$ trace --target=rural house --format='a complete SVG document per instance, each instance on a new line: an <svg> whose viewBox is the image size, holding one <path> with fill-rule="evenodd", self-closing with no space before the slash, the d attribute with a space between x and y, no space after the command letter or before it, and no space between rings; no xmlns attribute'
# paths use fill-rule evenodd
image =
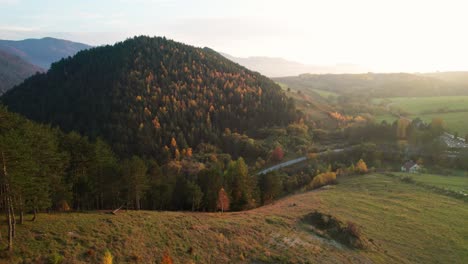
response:
<svg viewBox="0 0 468 264"><path fill-rule="evenodd" d="M415 173L419 172L419 171L421 167L416 163L412 161L408 161L401 167L401 171L404 172L411 173Z"/></svg>

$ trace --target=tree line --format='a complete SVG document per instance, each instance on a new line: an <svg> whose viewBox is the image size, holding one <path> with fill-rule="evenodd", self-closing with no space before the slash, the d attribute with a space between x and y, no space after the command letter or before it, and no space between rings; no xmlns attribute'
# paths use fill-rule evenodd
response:
<svg viewBox="0 0 468 264"><path fill-rule="evenodd" d="M121 158L115 154L109 145L99 138L92 140L75 132L65 133L48 125L37 124L21 116L7 111L5 107L0 107L0 163L2 167L0 174L1 205L10 219L11 229L14 234L16 223L24 223L26 214L31 214L30 220L35 221L38 212L78 210L109 210L121 207L132 209L213 211L244 210L267 203L284 194L301 187L301 183L287 184L286 178L275 174L261 175L252 175L246 162L240 155L234 159L228 154L217 151L213 145L201 144L194 155L191 150L186 150L179 158L173 157L166 163L159 164L157 160L144 158L135 155L127 158ZM281 149L277 147L272 153L275 159L282 158L283 154ZM239 136L227 133L225 137L230 138ZM174 137L172 146L176 149L177 143ZM238 154L245 153L241 149Z"/></svg>

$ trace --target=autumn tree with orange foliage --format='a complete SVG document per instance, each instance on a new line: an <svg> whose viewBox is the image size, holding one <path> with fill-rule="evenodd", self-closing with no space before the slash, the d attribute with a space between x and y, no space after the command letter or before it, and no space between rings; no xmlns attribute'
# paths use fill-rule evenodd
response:
<svg viewBox="0 0 468 264"><path fill-rule="evenodd" d="M368 172L368 169L366 163L362 160L364 159L361 159L356 163L355 168L355 172L362 174L364 174Z"/></svg>
<svg viewBox="0 0 468 264"><path fill-rule="evenodd" d="M173 261L171 257L168 252L165 252L162 259L161 264L173 264Z"/></svg>
<svg viewBox="0 0 468 264"><path fill-rule="evenodd" d="M217 208L217 210L221 210L221 212L228 211L229 211L230 207L230 202L227 194L223 187L221 188L218 193Z"/></svg>
<svg viewBox="0 0 468 264"><path fill-rule="evenodd" d="M191 158L193 154L193 152L192 148L188 148L186 151L186 157Z"/></svg>
<svg viewBox="0 0 468 264"><path fill-rule="evenodd" d="M313 160L317 159L318 156L317 153L310 152L312 153L308 153L307 156L308 159Z"/></svg>

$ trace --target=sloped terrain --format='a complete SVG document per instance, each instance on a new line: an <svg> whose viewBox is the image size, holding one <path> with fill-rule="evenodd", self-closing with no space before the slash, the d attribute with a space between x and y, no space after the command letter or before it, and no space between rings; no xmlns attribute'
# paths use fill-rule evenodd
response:
<svg viewBox="0 0 468 264"><path fill-rule="evenodd" d="M4 51L19 57L28 62L44 69L48 69L52 63L64 58L75 55L79 51L90 48L91 46L84 44L55 38L45 37L47 38L35 39L28 39L16 41L10 40L0 40L0 50L4 50Z"/></svg>
<svg viewBox="0 0 468 264"><path fill-rule="evenodd" d="M1 94L12 88L12 87L21 83L27 78L31 76L37 72L42 72L42 69L25 61L19 57L1 50L0 51L0 94Z"/></svg>
<svg viewBox="0 0 468 264"><path fill-rule="evenodd" d="M249 211L233 213L209 213L130 211L111 215L103 212L52 214L40 214L37 222L27 222L22 226L18 226L14 259L2 259L3 263L17 263L22 261L38 263L40 259L61 258L68 263L99 263L106 250L110 251L116 263L159 263L165 254L170 256L176 263L310 263L465 263L468 259L468 228L465 223L468 213L468 208L464 201L435 193L415 185L404 183L395 178L376 174L339 179L339 184L335 187L294 195L278 201L273 204ZM364 250L350 247L331 236L321 236L311 231L310 222L304 222L304 218L317 211L342 223L351 223L367 244Z"/></svg>
<svg viewBox="0 0 468 264"><path fill-rule="evenodd" d="M284 126L297 119L298 115L293 100L286 97L280 87L267 78L230 61L212 50L197 48L163 38L136 37L112 46L100 47L78 53L76 56L57 62L46 74L38 75L5 94L0 100L12 111L20 113L35 121L57 125L65 131L77 131L93 139L99 137L104 139L122 156L141 155L164 160L168 157L171 146L176 142L180 149L195 148L201 143L209 143L220 146L220 138L226 130L242 133L254 131L259 128L273 126Z"/></svg>

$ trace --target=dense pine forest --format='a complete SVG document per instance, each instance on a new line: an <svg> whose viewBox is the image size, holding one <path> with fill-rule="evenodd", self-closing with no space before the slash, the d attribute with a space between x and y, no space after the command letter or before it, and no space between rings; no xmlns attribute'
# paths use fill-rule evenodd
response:
<svg viewBox="0 0 468 264"><path fill-rule="evenodd" d="M47 73L34 76L15 89L5 94L1 100L11 111L20 113L33 120L60 126L66 132L75 131L92 139L103 138L120 157L136 155L164 162L192 151L201 143L209 143L220 147L222 135L227 131L252 134L260 128L277 125L285 126L299 118L292 100L286 97L279 86L269 79L230 61L212 50L196 48L162 38L137 37L114 45L101 47L79 52L76 56L54 63Z"/></svg>

